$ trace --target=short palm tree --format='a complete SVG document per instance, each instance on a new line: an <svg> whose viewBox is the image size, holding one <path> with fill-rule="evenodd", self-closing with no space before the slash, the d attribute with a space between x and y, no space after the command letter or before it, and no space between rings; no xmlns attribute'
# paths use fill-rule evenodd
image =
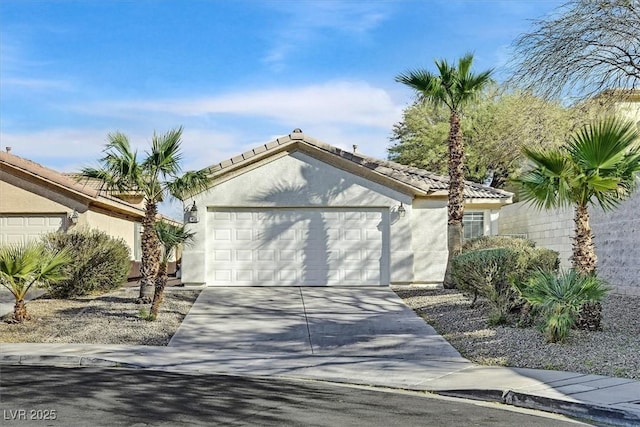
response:
<svg viewBox="0 0 640 427"><path fill-rule="evenodd" d="M524 149L525 155L534 166L532 170L522 175L518 180L522 189L521 195L523 199L531 201L540 208L555 208L573 205L575 210L574 218L575 226L572 259L573 269L584 275L596 275L597 260L589 218L588 205L598 204L605 211L612 210L623 200L630 196L637 184L637 174L640 170L640 149L637 144L638 130L634 123L613 118L608 118L586 126L571 137L566 145L557 149L547 150ZM600 329L602 306L598 301L586 303L581 307L577 324L580 328L593 330Z"/></svg>
<svg viewBox="0 0 640 427"><path fill-rule="evenodd" d="M189 243L193 238L196 233L187 231L184 225L180 226L173 225L163 221L155 223L155 228L162 247L162 256L158 274L155 281L155 290L151 308L149 318L154 320L157 316L164 296L164 290L166 286L168 278L167 273L167 268L169 260L174 250L180 245Z"/></svg>
<svg viewBox="0 0 640 427"><path fill-rule="evenodd" d="M29 318L26 305L24 300L29 290L34 286L47 286L53 283L61 281L66 278L62 270L72 259L66 250L55 252L46 250L43 245L35 242L25 244L7 245L0 248L0 284L9 290L15 298L13 322L22 322Z"/></svg>
<svg viewBox="0 0 640 427"><path fill-rule="evenodd" d="M523 298L543 315L543 329L549 342L563 342L567 337L571 329L578 319L580 311L585 304L592 303L599 303L604 297L608 290L605 283L593 275L584 275L572 269L558 273L540 270L535 273L527 283L513 283Z"/></svg>
<svg viewBox="0 0 640 427"><path fill-rule="evenodd" d="M462 244L462 221L464 213L464 150L461 120L463 107L476 99L479 94L491 81L492 69L478 73L472 73L471 68L473 60L473 55L469 53L458 60L457 66L451 64L445 60L436 60L437 74L422 69L414 70L398 75L395 80L414 89L418 94L421 101L430 103L436 106L446 106L450 112L450 127L447 141L448 145L448 163L449 181L448 204L448 242L449 254L444 283L445 287L454 287L451 273L453 257L460 253Z"/></svg>
<svg viewBox="0 0 640 427"><path fill-rule="evenodd" d="M533 169L523 174L517 181L522 187L521 197L531 202L539 208L554 208L575 206L575 229L572 258L573 269L588 274L595 272L597 261L589 218L588 205L598 204L605 211L612 210L622 201L630 196L636 186L637 174L640 170L640 148L637 143L639 134L635 123L614 118L608 118L586 126L571 137L566 145L557 149L546 150L524 149L524 154L533 165Z"/></svg>
<svg viewBox="0 0 640 427"><path fill-rule="evenodd" d="M162 135L153 134L151 150L146 152L144 158L139 159L135 150L133 150L127 137L120 132L109 134L107 146L99 168L82 168L81 177L101 180L104 189L115 194L134 194L143 196L145 201L145 216L143 220L141 271L141 282L138 303L149 303L154 290L154 283L160 267L161 247L155 227L158 214L158 203L168 196L183 200L191 195L204 190L209 186L210 180L206 171L190 171L182 174L180 163L182 157L181 150L182 127L171 130Z"/></svg>

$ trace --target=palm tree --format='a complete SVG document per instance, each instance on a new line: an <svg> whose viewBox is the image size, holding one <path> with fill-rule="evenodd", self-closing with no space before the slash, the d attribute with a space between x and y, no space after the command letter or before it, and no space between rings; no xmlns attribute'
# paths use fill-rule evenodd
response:
<svg viewBox="0 0 640 427"><path fill-rule="evenodd" d="M435 60L438 75L422 69L409 71L396 77L396 81L407 85L416 91L421 101L430 103L436 106L446 106L450 112L450 125L448 137L448 163L449 181L448 204L448 243L449 253L444 283L445 287L454 287L451 273L452 259L460 253L462 244L462 221L464 213L464 155L463 136L461 126L462 110L464 106L477 99L478 94L491 82L492 69L479 73L472 73L471 68L474 56L469 52L458 60L457 67L444 60Z"/></svg>
<svg viewBox="0 0 640 427"><path fill-rule="evenodd" d="M0 284L9 290L15 298L13 321L19 323L29 318L24 298L32 286L47 286L52 283L58 282L67 278L61 269L72 260L66 249L56 252L46 250L43 245L32 242L22 245L7 245L0 248Z"/></svg>
<svg viewBox="0 0 640 427"><path fill-rule="evenodd" d="M640 170L640 148L637 144L639 133L634 123L613 118L608 118L586 126L570 137L569 143L562 147L548 150L524 149L524 154L534 167L516 180L522 187L521 198L532 202L536 207L547 209L574 206L575 210L574 220L575 229L572 258L573 268L581 273L590 274L595 272L597 261L589 219L588 206L597 204L605 211L611 211L622 201L630 196L636 186L637 174Z"/></svg>
<svg viewBox="0 0 640 427"><path fill-rule="evenodd" d="M193 238L196 233L186 231L185 226L176 226L163 221L155 223L155 229L162 246L162 257L159 268L159 271L155 281L155 290L149 318L155 320L157 317L160 306L163 300L164 292L168 279L167 274L167 265L172 253L179 245L189 243Z"/></svg>
<svg viewBox="0 0 640 427"><path fill-rule="evenodd" d="M575 226L572 259L573 269L584 275L595 275L597 263L592 232L589 221L588 205L598 204L604 211L612 210L623 200L629 197L637 184L637 174L640 170L640 148L637 144L639 133L634 123L613 118L609 118L586 126L573 135L564 147L548 150L524 149L525 155L534 166L532 170L524 174L517 180L522 188L522 199L531 201L539 208L555 208L573 205L575 210L574 218ZM581 307L577 324L582 329L596 330L600 328L601 318L601 304L597 302L588 302Z"/></svg>
<svg viewBox="0 0 640 427"><path fill-rule="evenodd" d="M157 221L158 203L168 196L182 200L209 187L210 179L206 171L190 171L180 175L181 171L180 162L182 158L181 149L182 126L159 135L154 132L151 150L146 152L144 159L139 159L136 151L132 149L128 139L123 133L117 132L108 135L108 142L99 168L82 168L81 177L101 180L104 189L115 194L135 194L145 197L145 216L143 220L141 272L142 276L138 303L150 303L154 288L154 283L159 270L161 254L160 243L154 225Z"/></svg>

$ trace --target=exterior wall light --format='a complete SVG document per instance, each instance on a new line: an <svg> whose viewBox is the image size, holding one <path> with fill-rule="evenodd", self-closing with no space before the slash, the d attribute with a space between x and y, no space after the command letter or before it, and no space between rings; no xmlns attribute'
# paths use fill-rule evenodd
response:
<svg viewBox="0 0 640 427"><path fill-rule="evenodd" d="M406 210L402 202L401 202L398 208L397 209L398 214L400 217L404 217L406 214Z"/></svg>
<svg viewBox="0 0 640 427"><path fill-rule="evenodd" d="M192 206L191 207L191 208L186 211L186 222L191 223L199 223L198 212L196 205L196 202L194 201Z"/></svg>
<svg viewBox="0 0 640 427"><path fill-rule="evenodd" d="M68 218L71 225L77 225L79 219L79 215L76 209L75 208L71 214L70 214Z"/></svg>

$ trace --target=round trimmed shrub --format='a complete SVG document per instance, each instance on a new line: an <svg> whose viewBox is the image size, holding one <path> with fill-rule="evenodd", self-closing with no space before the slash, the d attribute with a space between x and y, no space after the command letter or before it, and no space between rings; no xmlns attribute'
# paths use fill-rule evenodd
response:
<svg viewBox="0 0 640 427"><path fill-rule="evenodd" d="M122 238L114 238L99 230L80 230L68 233L55 232L44 236L45 245L56 250L67 249L71 255L72 261L66 266L64 271L68 278L65 280L51 286L49 296L56 298L68 298L85 295L92 293L104 293L117 288L126 281L131 265L129 247Z"/></svg>

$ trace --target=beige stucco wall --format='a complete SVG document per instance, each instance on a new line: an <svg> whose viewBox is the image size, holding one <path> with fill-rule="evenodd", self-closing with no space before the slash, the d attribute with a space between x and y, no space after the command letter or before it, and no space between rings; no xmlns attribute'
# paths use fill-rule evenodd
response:
<svg viewBox="0 0 640 427"><path fill-rule="evenodd" d="M133 259L135 239L135 226L132 220L115 217L102 211L97 211L87 203L75 198L69 197L59 190L47 187L15 176L0 170L0 214L61 214L65 216L65 229L72 230L83 227L101 230L114 237L123 238L129 247ZM75 209L78 213L78 224L74 226L67 219Z"/></svg>
<svg viewBox="0 0 640 427"><path fill-rule="evenodd" d="M135 249L135 223L131 221L111 216L90 210L80 215L78 223L79 228L83 226L100 230L115 238L122 238L128 246L130 251L130 256L132 260L134 259Z"/></svg>
<svg viewBox="0 0 640 427"><path fill-rule="evenodd" d="M443 282L448 254L447 241L447 199L439 199L417 198L413 203L413 208L409 217L413 236L412 243L412 250L414 257L414 270L415 274L414 281L418 283Z"/></svg>
<svg viewBox="0 0 640 427"><path fill-rule="evenodd" d="M83 212L86 208L86 204L72 198L63 195L58 192L19 178L0 170L0 213L54 213L59 214L66 213L70 214L75 209Z"/></svg>

